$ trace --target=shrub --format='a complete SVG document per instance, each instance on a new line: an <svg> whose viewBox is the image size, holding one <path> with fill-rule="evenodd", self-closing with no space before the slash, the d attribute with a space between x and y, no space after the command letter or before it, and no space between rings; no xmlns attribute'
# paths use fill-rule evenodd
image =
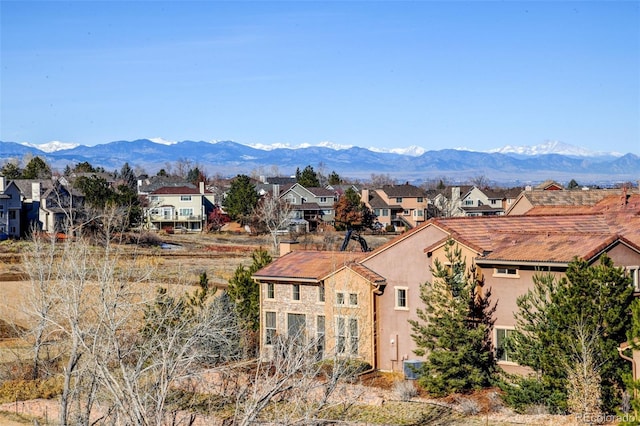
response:
<svg viewBox="0 0 640 426"><path fill-rule="evenodd" d="M480 411L480 407L476 400L464 397L457 398L457 402L462 413L467 416L474 415L478 414Z"/></svg>
<svg viewBox="0 0 640 426"><path fill-rule="evenodd" d="M413 381L403 380L399 380L394 383L394 392L398 399L402 401L408 401L417 396L418 395L418 391L415 386Z"/></svg>
<svg viewBox="0 0 640 426"><path fill-rule="evenodd" d="M0 384L0 403L4 403L16 401L20 401L43 398L46 399L51 399L61 394L63 386L62 377L52 377L52 378L41 380L9 380Z"/></svg>
<svg viewBox="0 0 640 426"><path fill-rule="evenodd" d="M516 412L521 413L526 413L533 409L539 411L541 407L545 407L544 411L556 414L565 413L567 408L566 401L566 395L545 385L543 382L535 378L519 378L511 383L501 383L500 387L503 391L503 401Z"/></svg>

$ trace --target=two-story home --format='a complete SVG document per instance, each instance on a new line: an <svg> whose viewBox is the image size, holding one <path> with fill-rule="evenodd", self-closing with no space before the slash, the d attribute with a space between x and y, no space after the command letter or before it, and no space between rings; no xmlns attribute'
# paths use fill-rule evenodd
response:
<svg viewBox="0 0 640 426"><path fill-rule="evenodd" d="M428 197L426 191L418 187L407 183L402 185L386 185L381 188L371 189L362 189L361 194L361 198L365 205L370 208L377 217L377 221L384 226L392 225L398 230L405 229L409 229L424 223L428 218Z"/></svg>
<svg viewBox="0 0 640 426"><path fill-rule="evenodd" d="M19 238L21 230L21 208L22 206L19 187L12 182L7 182L4 176L0 176L0 238L4 239L8 237L15 238Z"/></svg>
<svg viewBox="0 0 640 426"><path fill-rule="evenodd" d="M84 194L70 186L67 186L58 180L54 179L49 181L42 181L39 186L35 185L35 191L39 187L41 193L38 212L38 220L37 224L43 232L51 234L73 232L73 228L77 223L79 216L84 210Z"/></svg>
<svg viewBox="0 0 640 426"><path fill-rule="evenodd" d="M199 187L193 185L173 186L160 186L143 195L146 204L144 212L145 218L145 226L150 229L157 230L165 229L174 231L179 230L186 232L200 232L205 228L207 213L214 207L209 198L214 195L206 190L204 182L200 182Z"/></svg>
<svg viewBox="0 0 640 426"><path fill-rule="evenodd" d="M333 225L335 218L334 204L337 200L335 192L326 188L316 187L305 187L297 183L285 185L273 184L272 189L273 195L287 202L291 207L292 220L297 221L302 221L308 225L307 231L314 231L324 224L329 224Z"/></svg>
<svg viewBox="0 0 640 426"><path fill-rule="evenodd" d="M379 370L403 371L405 363L416 361L415 346L408 320L417 318L417 310L423 306L420 297L420 285L432 280L431 268L436 258L446 264L444 245L450 238L461 248L468 267L474 266L485 289L491 289L491 300L497 302L493 338L500 364L506 371L522 371L510 358L503 344L505 338L515 326L516 299L533 287L533 276L543 270L561 276L575 256L595 264L605 252L616 265L626 267L637 283L640 266L640 194L635 194L626 201L632 208L609 209L589 214L520 216L492 216L431 219L423 225L412 229L353 262L377 278L371 281L385 284L377 286L371 285L374 322L366 324L358 323L359 333L374 336L372 365ZM289 266L292 258L286 255L254 275L262 290L277 279L284 287L280 291L285 294L292 292L287 283L308 276L304 268L296 271ZM338 291L347 284L332 281L329 273L323 277L325 294ZM313 265L313 258L323 256L322 252L307 252L305 263ZM295 310L298 315L305 314L309 308L302 301ZM287 330L282 323L276 323L276 334L286 334ZM326 334L326 347L337 347ZM332 324L336 336L340 335L339 324ZM335 272L345 265L335 261ZM363 284L359 288L363 290L368 287Z"/></svg>

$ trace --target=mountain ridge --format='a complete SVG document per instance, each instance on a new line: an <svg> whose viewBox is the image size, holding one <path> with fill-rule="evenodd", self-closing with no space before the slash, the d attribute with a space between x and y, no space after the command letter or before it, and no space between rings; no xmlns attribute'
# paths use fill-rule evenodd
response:
<svg viewBox="0 0 640 426"><path fill-rule="evenodd" d="M573 179L586 183L609 183L635 181L640 177L640 158L636 154L591 156L569 155L552 153L529 155L518 153L482 152L457 149L425 150L421 155L410 155L393 152L381 152L359 147L353 147L337 149L326 146L312 146L296 148L284 147L265 150L231 141L218 141L214 143L202 141L155 142L146 138L132 141L121 140L92 146L80 145L70 148L46 152L32 146L11 142L0 142L0 159L16 158L20 159L26 155L38 155L43 157L55 168L59 169L85 161L108 170L119 169L126 161L132 166L140 166L149 173L154 173L172 163L185 161L202 168L209 174L219 173L223 175L250 174L254 171L274 167L287 174L291 174L298 168L322 166L326 172L335 171L342 176L361 179L368 178L373 174L387 174L397 179L415 181L437 178L445 178L455 181L465 181L481 174L497 182L532 182L553 179L561 182Z"/></svg>

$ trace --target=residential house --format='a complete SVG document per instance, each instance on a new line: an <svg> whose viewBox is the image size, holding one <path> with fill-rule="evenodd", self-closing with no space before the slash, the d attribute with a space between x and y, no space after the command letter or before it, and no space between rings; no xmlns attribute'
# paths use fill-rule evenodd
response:
<svg viewBox="0 0 640 426"><path fill-rule="evenodd" d="M39 186L41 191L38 213L38 225L41 231L51 234L72 232L72 229L78 220L80 215L84 208L84 196L81 192L54 179L50 181L42 181ZM32 194L32 200L37 203L37 195ZM38 185L31 189L37 191Z"/></svg>
<svg viewBox="0 0 640 426"><path fill-rule="evenodd" d="M17 179L12 181L17 185L20 191L20 197L22 202L21 217L21 230L20 235L23 237L28 235L33 229L42 230L42 225L40 222L40 208L42 191L43 185L52 185L52 181L42 181L35 179Z"/></svg>
<svg viewBox="0 0 640 426"><path fill-rule="evenodd" d="M416 361L415 346L408 320L417 318L417 310L423 306L419 297L421 284L432 281L431 269L436 259L446 264L443 245L452 238L462 251L468 267L474 266L483 289L491 290L491 300L497 302L493 338L500 364L505 370L513 372L523 371L510 357L503 343L515 325L516 300L533 286L533 276L543 270L561 277L575 256L592 264L597 262L603 254L607 254L615 264L627 268L638 290L640 253L640 194L634 194L627 198L627 204L614 212L606 209L588 214L462 217L458 218L434 218L357 259L350 269L354 271L356 263L377 278L373 282L385 283L376 288L372 301L374 322L368 324L367 331L359 322L359 332L373 335L375 354L372 365L377 369L391 371L403 371L404 363ZM305 276L305 268L291 274L293 262L285 256L254 275L263 290L276 279L285 287L280 291L286 294L291 292L286 279ZM325 256L320 252L308 252L306 263L313 266L313 258ZM301 315L312 309L301 300L296 312ZM335 346L327 334L326 347ZM331 276L323 276L323 282L331 281Z"/></svg>
<svg viewBox="0 0 640 426"><path fill-rule="evenodd" d="M295 221L302 221L307 224L307 231L315 231L325 225L334 225L335 215L334 205L337 200L335 192L326 188L316 187L305 187L295 182L294 184L281 186L277 184L272 185L273 195L288 202L292 209L292 219Z"/></svg>
<svg viewBox="0 0 640 426"><path fill-rule="evenodd" d="M198 188L193 185L171 186L158 185L155 189L149 188L150 192L142 195L146 200L146 205L144 213L146 226L150 229L158 230L162 229L174 231L179 230L186 232L200 232L205 228L207 213L213 209L213 205L211 201L212 193L205 189L205 183L201 181Z"/></svg>
<svg viewBox="0 0 640 426"><path fill-rule="evenodd" d="M4 176L0 176L0 238L4 239L8 237L15 238L19 238L21 230L21 208L22 206L20 194L20 190L14 182L7 182Z"/></svg>
<svg viewBox="0 0 640 426"><path fill-rule="evenodd" d="M274 262L259 271L252 277L261 283L260 292L261 319L260 324L260 344L262 357L271 359L277 339L287 337L298 341L303 340L314 347L319 360L330 354L362 360L374 366L375 340L370 324L374 323L375 299L384 287L384 279L356 262L365 254L354 252L324 251L300 251L287 252Z"/></svg>
<svg viewBox="0 0 640 426"><path fill-rule="evenodd" d="M377 217L377 220L385 227L390 225L394 226L396 230L405 229L410 229L423 223L427 220L428 202L429 202L426 191L418 187L407 183L402 185L385 185L381 188L371 189L362 189L361 194L361 198L365 205L370 208Z"/></svg>

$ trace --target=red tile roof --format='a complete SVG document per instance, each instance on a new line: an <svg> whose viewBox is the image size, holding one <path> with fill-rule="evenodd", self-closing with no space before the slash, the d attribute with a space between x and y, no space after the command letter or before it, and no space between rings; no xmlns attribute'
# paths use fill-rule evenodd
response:
<svg viewBox="0 0 640 426"><path fill-rule="evenodd" d="M254 278L263 280L299 282L319 282L330 274L345 266L353 263L363 258L366 253L356 252L324 251L315 251L295 250L281 257L253 274Z"/></svg>

